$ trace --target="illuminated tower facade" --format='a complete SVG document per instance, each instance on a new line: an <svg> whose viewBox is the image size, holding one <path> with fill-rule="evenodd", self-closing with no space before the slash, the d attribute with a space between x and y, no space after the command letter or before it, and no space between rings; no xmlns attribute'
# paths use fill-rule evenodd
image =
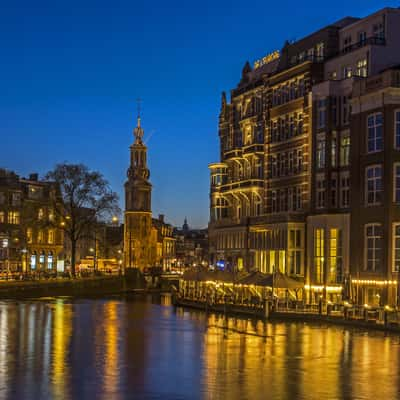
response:
<svg viewBox="0 0 400 400"><path fill-rule="evenodd" d="M149 181L150 172L147 166L147 148L143 141L144 132L141 126L141 120L139 115L136 128L134 130L134 142L130 147L130 165L127 171L127 180L125 184L125 203L124 226L124 255L126 268L137 268L142 271L147 267L151 266L153 262L152 229L151 198L152 185Z"/></svg>

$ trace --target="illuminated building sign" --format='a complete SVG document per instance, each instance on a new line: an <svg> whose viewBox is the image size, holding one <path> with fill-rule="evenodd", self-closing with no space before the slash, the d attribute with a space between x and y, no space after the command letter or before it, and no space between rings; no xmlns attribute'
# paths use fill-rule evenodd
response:
<svg viewBox="0 0 400 400"><path fill-rule="evenodd" d="M280 57L280 51L278 50L275 51L267 55L261 59L255 61L254 64L254 69L256 69L277 59Z"/></svg>

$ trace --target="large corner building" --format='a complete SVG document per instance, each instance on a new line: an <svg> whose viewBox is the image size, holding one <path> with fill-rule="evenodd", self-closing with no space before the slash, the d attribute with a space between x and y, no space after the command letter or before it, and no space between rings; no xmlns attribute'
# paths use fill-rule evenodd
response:
<svg viewBox="0 0 400 400"><path fill-rule="evenodd" d="M257 270L268 273L278 270L288 275L305 279L308 299L313 302L322 297L333 300L349 297L361 304L399 304L400 238L400 9L386 8L364 18L347 17L295 42L286 42L281 50L273 52L252 65L245 63L239 85L231 91L230 102L223 93L219 121L220 161L209 165L211 176L209 236L211 262L222 264L233 270Z"/></svg>

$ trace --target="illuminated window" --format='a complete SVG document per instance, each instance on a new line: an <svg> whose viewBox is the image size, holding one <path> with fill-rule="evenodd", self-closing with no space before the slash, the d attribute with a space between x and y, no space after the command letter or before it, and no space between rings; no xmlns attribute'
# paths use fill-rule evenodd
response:
<svg viewBox="0 0 400 400"><path fill-rule="evenodd" d="M39 260L40 268L43 269L45 262L45 256L44 252L41 252L40 257L39 255Z"/></svg>
<svg viewBox="0 0 400 400"><path fill-rule="evenodd" d="M301 242L301 230L297 229L290 229L289 232L289 270L290 274L295 275L302 275L301 260L301 255L302 251Z"/></svg>
<svg viewBox="0 0 400 400"><path fill-rule="evenodd" d="M55 237L54 230L49 230L48 233L48 244L54 244Z"/></svg>
<svg viewBox="0 0 400 400"><path fill-rule="evenodd" d="M364 270L371 271L376 271L381 269L382 255L382 229L381 224L369 224L365 226L365 255Z"/></svg>
<svg viewBox="0 0 400 400"><path fill-rule="evenodd" d="M53 253L51 252L48 253L47 262L47 268L49 269L53 269Z"/></svg>
<svg viewBox="0 0 400 400"><path fill-rule="evenodd" d="M324 229L319 228L314 230L314 271L315 283L323 283L324 281L323 277L324 271Z"/></svg>
<svg viewBox="0 0 400 400"><path fill-rule="evenodd" d="M318 60L322 60L324 57L324 42L321 42L316 45L316 55L318 59Z"/></svg>
<svg viewBox="0 0 400 400"><path fill-rule="evenodd" d="M27 239L27 243L29 243L29 244L33 242L33 232L31 228L28 228L26 233Z"/></svg>
<svg viewBox="0 0 400 400"><path fill-rule="evenodd" d="M16 211L9 211L8 214L8 223L11 224L20 224L20 212Z"/></svg>
<svg viewBox="0 0 400 400"><path fill-rule="evenodd" d="M329 248L329 277L328 279L329 283L341 283L343 278L342 263L342 239L341 230L337 229L330 229Z"/></svg>
<svg viewBox="0 0 400 400"><path fill-rule="evenodd" d="M383 150L383 118L382 113L379 112L368 116L367 121L368 128L367 147L367 152L370 153L379 151Z"/></svg>
<svg viewBox="0 0 400 400"><path fill-rule="evenodd" d="M0 211L0 223L4 223L5 221L5 213L4 211Z"/></svg>
<svg viewBox="0 0 400 400"><path fill-rule="evenodd" d="M38 213L38 219L41 220L44 218L44 210L41 208L39 208Z"/></svg>
<svg viewBox="0 0 400 400"><path fill-rule="evenodd" d="M344 67L343 68L343 79L350 78L352 77L352 67L350 66L346 66Z"/></svg>
<svg viewBox="0 0 400 400"><path fill-rule="evenodd" d="M367 205L376 205L381 203L382 199L382 165L374 165L366 168L366 172L365 174L366 178L365 185L365 197Z"/></svg>
<svg viewBox="0 0 400 400"><path fill-rule="evenodd" d="M396 163L395 162L394 167L393 186L394 184L393 191L393 197L394 202L399 203L400 203L400 163Z"/></svg>
<svg viewBox="0 0 400 400"><path fill-rule="evenodd" d="M341 137L340 146L340 166L348 166L350 162L350 138L347 133L346 135L345 135Z"/></svg>
<svg viewBox="0 0 400 400"><path fill-rule="evenodd" d="M35 270L36 268L37 260L37 256L35 252L31 255L30 260L30 266L31 270Z"/></svg>
<svg viewBox="0 0 400 400"><path fill-rule="evenodd" d="M398 223L397 223L393 225L393 272L400 272L400 224Z"/></svg>
<svg viewBox="0 0 400 400"><path fill-rule="evenodd" d="M53 210L49 210L48 218L50 222L53 222L55 218L54 213L54 211Z"/></svg>
<svg viewBox="0 0 400 400"><path fill-rule="evenodd" d="M44 235L42 230L39 230L38 235L38 243L43 243L44 239Z"/></svg>
<svg viewBox="0 0 400 400"><path fill-rule="evenodd" d="M395 120L394 135L395 133L394 141L395 147L396 149L400 149L400 110L396 110L398 111L395 111L395 117L394 115Z"/></svg>
<svg viewBox="0 0 400 400"><path fill-rule="evenodd" d="M368 72L367 69L367 61L366 59L362 59L362 60L357 61L357 68L356 75L360 77L367 77Z"/></svg>

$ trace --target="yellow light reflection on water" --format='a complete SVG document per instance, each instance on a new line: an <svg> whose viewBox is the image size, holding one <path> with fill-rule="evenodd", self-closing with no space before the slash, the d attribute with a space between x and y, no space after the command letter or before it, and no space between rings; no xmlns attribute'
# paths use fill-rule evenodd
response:
<svg viewBox="0 0 400 400"><path fill-rule="evenodd" d="M119 365L120 361L119 348L119 338L120 320L118 314L118 303L110 301L104 305L104 314L103 318L104 330L104 342L105 346L104 353L103 396L104 399L118 399L119 395L117 390L119 381Z"/></svg>
<svg viewBox="0 0 400 400"><path fill-rule="evenodd" d="M72 312L71 305L65 304L63 300L59 299L55 303L54 312L53 346L52 353L52 377L53 397L56 399L65 399L70 397L69 394L68 380L69 376L69 363L67 360L69 347L72 331Z"/></svg>

